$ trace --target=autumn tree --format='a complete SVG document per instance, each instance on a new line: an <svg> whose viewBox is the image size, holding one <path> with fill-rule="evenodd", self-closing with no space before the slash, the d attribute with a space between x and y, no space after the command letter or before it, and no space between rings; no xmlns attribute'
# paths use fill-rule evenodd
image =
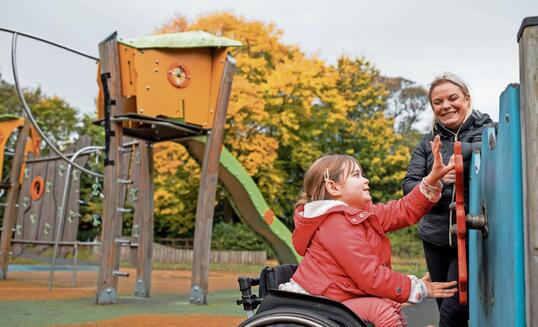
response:
<svg viewBox="0 0 538 327"><path fill-rule="evenodd" d="M235 76L229 107L224 143L251 175L277 215L282 218L291 226L293 206L300 191L304 172L316 157L326 153L344 153L357 157L371 180L375 200L386 200L400 194L400 184L409 155L408 150L396 147L401 136L395 132L393 119L383 114L389 92L373 64L364 58L341 57L336 65L329 65L315 56L306 55L298 46L284 44L281 40L283 32L271 24L246 19L227 13L216 13L201 17L190 25L183 16L178 16L161 27L156 33L195 30L203 30L241 41L245 47L232 50L237 62L238 71ZM175 178L189 168L179 165L175 171L176 176L172 177L163 169L162 179ZM156 202L178 191L159 189ZM185 149L168 147L163 151L176 151L176 156L182 156ZM158 204L156 209L158 216L164 208ZM156 159L156 166L165 165ZM176 203L176 208L187 208ZM185 217L186 212L177 213ZM179 197L174 201L184 201Z"/></svg>

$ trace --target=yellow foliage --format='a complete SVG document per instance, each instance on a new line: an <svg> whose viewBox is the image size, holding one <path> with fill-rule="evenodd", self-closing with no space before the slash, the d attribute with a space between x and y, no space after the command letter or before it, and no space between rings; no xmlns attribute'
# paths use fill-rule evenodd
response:
<svg viewBox="0 0 538 327"><path fill-rule="evenodd" d="M196 30L203 30L241 41L245 46L233 50L238 69L234 78L228 111L224 143L254 179L275 213L289 223L293 206L302 186L302 175L315 158L325 153L345 153L357 157L369 177L376 200L386 200L399 194L401 182L409 156L407 148L398 147L402 137L394 131L394 122L383 115L388 92L380 80L380 75L371 62L363 58L341 57L335 67L314 56L305 55L298 46L285 44L281 40L283 32L273 24L244 18L223 11L201 17L191 24L181 15L161 26L157 33ZM175 224L174 231L179 233L193 227L196 198L200 169L184 148L174 142L155 145L155 198L157 215L162 215L167 223Z"/></svg>

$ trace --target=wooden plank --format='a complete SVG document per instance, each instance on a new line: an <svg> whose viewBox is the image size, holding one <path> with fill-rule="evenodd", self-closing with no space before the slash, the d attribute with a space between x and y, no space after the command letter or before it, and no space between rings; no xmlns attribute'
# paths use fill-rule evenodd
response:
<svg viewBox="0 0 538 327"><path fill-rule="evenodd" d="M24 214L24 222L23 233L22 238L28 240L37 240L40 221L42 204L43 202L42 197L36 200L33 200L31 194L32 189L31 184L30 186L29 193L25 195L29 198L29 208ZM34 182L34 179L40 177L46 180L46 175L47 171L46 167L46 163L42 162L31 165L26 165L26 168L29 168L31 172L30 184Z"/></svg>
<svg viewBox="0 0 538 327"><path fill-rule="evenodd" d="M6 207L4 211L3 221L2 225L3 231L0 238L0 259L1 263L0 278L6 279L11 246L12 234L13 236L12 229L14 228L16 215L16 206L20 185L20 179L21 169L24 159L24 150L30 129L30 125L28 121L26 121L17 139L15 149L15 154L13 158L9 179L11 186L7 193L6 200Z"/></svg>
<svg viewBox="0 0 538 327"><path fill-rule="evenodd" d="M103 203L101 260L97 283L97 292L96 303L101 304L115 303L117 296L117 286L118 278L112 272L119 267L119 248L114 240L121 235L118 230L121 230L121 221L117 210L118 206L121 202L121 194L118 192L117 181L122 172L122 159L118 149L123 143L123 132L121 123L117 123L111 122L111 129L114 133L110 139L109 159L115 163L105 165L104 182L104 199ZM106 40L100 43L99 47L101 74L111 74L107 82L110 98L115 104L110 106L112 116L122 114L124 106L124 100L121 94L120 74L117 41L115 33Z"/></svg>
<svg viewBox="0 0 538 327"><path fill-rule="evenodd" d="M153 244L154 210L153 192L154 194L153 181L153 153L152 144L146 142L140 141L138 148L140 154L139 175L136 177L138 181L138 201L136 201L135 212L136 221L140 222L140 231L137 252L137 265L136 282L134 294L140 297L149 297L151 292L151 280L152 266Z"/></svg>
<svg viewBox="0 0 538 327"><path fill-rule="evenodd" d="M41 212L41 223L38 231L41 240L52 241L54 240L54 228L56 216L57 203L56 201L54 189L57 185L55 184L56 176L56 163L53 161L46 161L46 170L45 191L43 197L43 206ZM36 252L40 253L51 246L41 245L37 247Z"/></svg>
<svg viewBox="0 0 538 327"><path fill-rule="evenodd" d="M199 190L196 215L194 242L194 258L192 270L191 289L191 293L190 302L194 304L207 304L209 266L210 256L210 248L215 199L218 176L218 169L225 124L227 108L231 91L233 76L235 69L235 63L230 56L224 63L225 65L214 117L213 127L211 131L205 151L201 174L201 180Z"/></svg>
<svg viewBox="0 0 538 327"><path fill-rule="evenodd" d="M81 172L77 169L72 169L71 175L71 180L68 199L66 205L67 209L64 218L64 225L62 233L61 241L76 241L78 233L79 220L80 214L80 206L79 202L80 198L80 182ZM83 148L91 145L92 141L90 136L81 136L74 145L72 151L75 152ZM61 246L59 256L64 257L74 250L72 246ZM79 165L83 167L85 166L90 156L80 156L74 160ZM64 190L64 185L60 185L61 189Z"/></svg>
<svg viewBox="0 0 538 327"><path fill-rule="evenodd" d="M538 17L529 17L524 20L520 30L519 39L520 87L520 110L523 172L523 204L526 250L525 256L526 260L525 266L526 283L525 287L526 301L526 318L528 326L538 326L538 308L536 304L538 300L538 161L538 141L536 134L538 126Z"/></svg>
<svg viewBox="0 0 538 327"><path fill-rule="evenodd" d="M129 185L128 190L126 201L133 209L134 207L134 213L131 231L131 242L139 244L140 228L142 222L141 215L136 213L140 210L137 209L137 203L140 196L138 192L140 188L140 178L136 178L140 175L140 165L141 161L140 154L140 144L144 144L141 140L134 148L132 156L130 172L133 183ZM129 256L128 260L135 268L137 265L137 257L138 249L132 246L129 250Z"/></svg>
<svg viewBox="0 0 538 327"><path fill-rule="evenodd" d="M23 239L23 231L25 228L26 221L25 219L25 214L30 208L31 204L29 192L33 174L31 167L25 165L22 178L22 185L20 186L18 198L17 202L18 206L16 213L16 219L15 228L14 239ZM17 257L22 253L24 246L23 244L13 244L11 249L12 257Z"/></svg>

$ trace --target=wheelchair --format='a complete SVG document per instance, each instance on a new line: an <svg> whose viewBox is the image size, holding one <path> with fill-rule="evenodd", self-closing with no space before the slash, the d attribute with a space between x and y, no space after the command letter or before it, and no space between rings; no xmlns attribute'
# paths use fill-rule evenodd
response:
<svg viewBox="0 0 538 327"><path fill-rule="evenodd" d="M253 278L242 276L238 277L239 288L242 294L242 298L236 301L238 305L242 305L247 314L248 319L241 323L238 327L251 327L264 326L281 327L290 326L331 327L375 327L371 323L363 320L342 303L322 297L278 290L278 284L289 282L298 265L285 264L274 267L267 267L262 270L259 278ZM258 295L252 294L252 286L259 286Z"/></svg>

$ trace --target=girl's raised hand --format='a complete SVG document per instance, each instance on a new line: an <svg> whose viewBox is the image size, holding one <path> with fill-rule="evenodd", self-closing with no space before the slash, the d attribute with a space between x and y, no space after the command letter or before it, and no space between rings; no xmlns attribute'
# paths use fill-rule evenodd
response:
<svg viewBox="0 0 538 327"><path fill-rule="evenodd" d="M430 185L438 185L439 180L445 176L449 172L455 167L453 160L448 165L444 165L440 151L441 146L442 146L439 135L436 135L434 139L431 143L433 158L434 156L434 161L431 172L425 177L425 181Z"/></svg>

